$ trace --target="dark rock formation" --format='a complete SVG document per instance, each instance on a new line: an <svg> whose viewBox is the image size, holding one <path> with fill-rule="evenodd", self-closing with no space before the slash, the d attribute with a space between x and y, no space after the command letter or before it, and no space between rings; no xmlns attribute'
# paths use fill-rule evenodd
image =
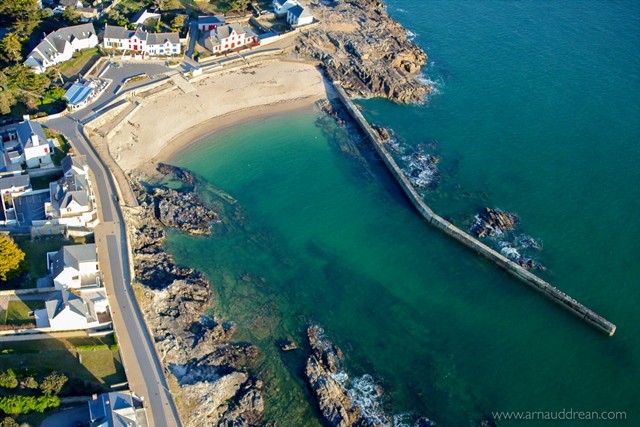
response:
<svg viewBox="0 0 640 427"><path fill-rule="evenodd" d="M490 236L513 230L519 221L516 215L496 209L485 208L476 215L476 220L469 230L478 237Z"/></svg>
<svg viewBox="0 0 640 427"><path fill-rule="evenodd" d="M192 188L196 186L196 180L194 175L189 171L183 168L176 166L163 163L158 163L156 166L156 170L163 175L172 175L183 182L187 184Z"/></svg>
<svg viewBox="0 0 640 427"><path fill-rule="evenodd" d="M295 350L299 347L297 345L291 336L288 336L285 340L280 343L279 346L282 351L290 351Z"/></svg>
<svg viewBox="0 0 640 427"><path fill-rule="evenodd" d="M311 354L307 361L305 372L307 381L318 401L319 407L328 425L334 427L341 427L364 426L372 427L380 425L375 423L365 417L361 408L355 405L344 386L336 379L341 370L343 355L340 349L331 342L322 336L322 329L316 326L310 326L307 331L309 342L311 349Z"/></svg>
<svg viewBox="0 0 640 427"><path fill-rule="evenodd" d="M346 91L353 96L376 97L385 97L400 103L422 103L430 88L416 78L421 68L428 61L425 52L407 39L407 30L387 15L384 4L377 0L345 0L328 6L322 2L311 7L311 11L319 21L318 26L302 32L298 39L297 52L321 61L329 77L334 80L339 80Z"/></svg>
<svg viewBox="0 0 640 427"><path fill-rule="evenodd" d="M258 348L248 343L231 342L235 326L206 314L211 306L213 297L211 287L206 278L196 270L176 265L163 246L166 235L163 225L177 227L192 234L200 234L209 229L215 214L194 194L140 184L142 180L133 179L131 183L140 205L137 212L126 211L129 239L134 257L136 280L144 286L144 295L138 299L155 341L156 348L165 367L176 379L181 388L182 399L191 410L180 415L185 426L219 425L245 427L258 425L264 411L264 404L261 391L262 383L244 371L258 357ZM191 173L182 169L166 165L158 169L194 186L195 180Z"/></svg>
<svg viewBox="0 0 640 427"><path fill-rule="evenodd" d="M196 193L184 193L172 189L156 188L153 197L155 206L154 213L156 218L160 220L162 224L168 227L178 228L191 234L210 234L210 223L219 221L217 214L212 210L204 205Z"/></svg>

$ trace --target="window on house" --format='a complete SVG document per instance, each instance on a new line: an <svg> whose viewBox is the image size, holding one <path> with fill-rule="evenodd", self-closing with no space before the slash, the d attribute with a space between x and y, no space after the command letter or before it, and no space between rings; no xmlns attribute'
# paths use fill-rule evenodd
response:
<svg viewBox="0 0 640 427"><path fill-rule="evenodd" d="M79 276L75 275L77 276L72 276L72 280L78 280L79 278Z"/></svg>

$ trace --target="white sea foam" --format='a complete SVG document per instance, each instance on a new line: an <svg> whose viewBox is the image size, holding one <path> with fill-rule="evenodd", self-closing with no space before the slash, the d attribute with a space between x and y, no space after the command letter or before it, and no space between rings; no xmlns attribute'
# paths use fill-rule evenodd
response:
<svg viewBox="0 0 640 427"><path fill-rule="evenodd" d="M407 39L412 42L418 35L418 34L413 32L413 31L407 29L406 32Z"/></svg>
<svg viewBox="0 0 640 427"><path fill-rule="evenodd" d="M361 409L363 414L371 424L378 424L387 427L392 427L392 426L381 405L382 388L376 384L372 376L367 373L361 377L352 380L347 391L353 403Z"/></svg>
<svg viewBox="0 0 640 427"><path fill-rule="evenodd" d="M442 94L442 92L444 85L444 80L440 79L433 80L423 72L421 72L416 75L416 79L421 83L426 86L430 88L429 96Z"/></svg>

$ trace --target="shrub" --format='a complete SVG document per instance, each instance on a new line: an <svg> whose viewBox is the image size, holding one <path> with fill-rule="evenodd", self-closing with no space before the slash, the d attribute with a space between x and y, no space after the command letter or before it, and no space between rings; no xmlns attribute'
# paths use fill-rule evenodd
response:
<svg viewBox="0 0 640 427"><path fill-rule="evenodd" d="M40 396L36 397L32 396L24 396L14 395L0 398L0 410L12 415L25 414L32 412L43 412L48 409L58 407L60 403L58 396Z"/></svg>
<svg viewBox="0 0 640 427"><path fill-rule="evenodd" d="M58 394L68 379L66 376L57 372L54 372L44 378L40 385L40 388L43 393L48 396L53 396Z"/></svg>
<svg viewBox="0 0 640 427"><path fill-rule="evenodd" d="M35 389L39 388L39 385L37 381L34 377L30 376L23 378L20 382L20 387L22 388Z"/></svg>
<svg viewBox="0 0 640 427"><path fill-rule="evenodd" d="M2 387L12 389L17 387L18 385L18 380L13 376L8 373L4 372L0 374L0 387Z"/></svg>

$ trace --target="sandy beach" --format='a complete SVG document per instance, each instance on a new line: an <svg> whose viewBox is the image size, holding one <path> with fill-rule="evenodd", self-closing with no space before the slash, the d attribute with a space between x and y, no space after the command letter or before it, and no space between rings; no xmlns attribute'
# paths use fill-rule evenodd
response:
<svg viewBox="0 0 640 427"><path fill-rule="evenodd" d="M271 61L248 65L236 70L227 70L209 75L202 79L191 83L195 90L187 94L178 88L145 98L141 106L108 141L109 149L114 159L123 170L144 169L154 166L157 161L167 160L186 146L217 131L238 125L249 120L309 107L317 100L327 97L323 76L315 66L303 63Z"/></svg>

